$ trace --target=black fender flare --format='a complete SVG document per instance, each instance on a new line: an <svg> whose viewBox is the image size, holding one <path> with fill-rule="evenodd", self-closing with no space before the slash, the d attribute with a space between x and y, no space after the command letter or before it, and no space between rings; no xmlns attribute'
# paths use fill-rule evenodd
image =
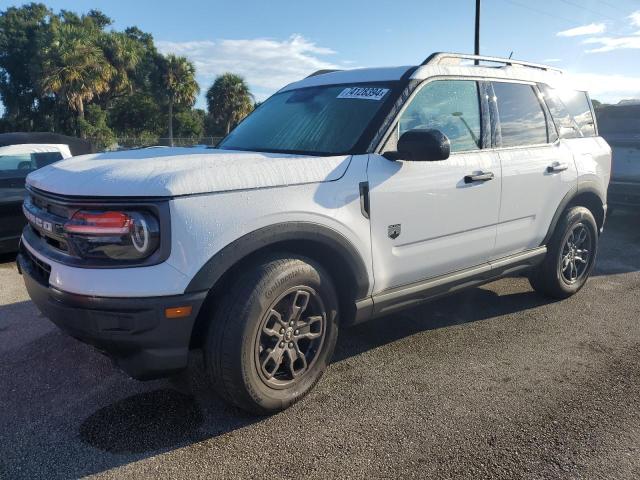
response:
<svg viewBox="0 0 640 480"><path fill-rule="evenodd" d="M604 208L605 202L601 193L596 188L589 184L574 187L564 196L557 209L553 217L546 235L540 245L544 246L548 244L553 234L562 214L576 197L585 193L591 193L597 196L600 200Z"/></svg>
<svg viewBox="0 0 640 480"><path fill-rule="evenodd" d="M275 224L255 230L240 237L217 252L204 264L192 279L185 290L185 293L197 292L211 289L225 273L240 261L263 248L285 242L305 241L318 243L336 253L335 261L345 265L352 272L355 283L354 287L356 299L365 298L369 290L369 277L365 263L358 251L348 239L334 229L317 223L296 221Z"/></svg>

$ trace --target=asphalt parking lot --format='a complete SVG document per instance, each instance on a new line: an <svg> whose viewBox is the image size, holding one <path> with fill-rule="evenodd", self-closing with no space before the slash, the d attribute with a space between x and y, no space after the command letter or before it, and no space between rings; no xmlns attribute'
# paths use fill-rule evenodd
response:
<svg viewBox="0 0 640 480"><path fill-rule="evenodd" d="M107 478L149 477L158 478L553 478L640 478L640 215L620 212L611 218L602 239L595 275L580 294L562 302L551 302L534 293L524 278L505 279L399 314L341 332L334 363L315 390L303 401L283 413L267 418L252 417L226 406L209 390L195 355L191 372L180 381L136 382L115 369L107 358L57 331L31 304L10 256L0 257L0 478L71 478L89 475Z"/></svg>

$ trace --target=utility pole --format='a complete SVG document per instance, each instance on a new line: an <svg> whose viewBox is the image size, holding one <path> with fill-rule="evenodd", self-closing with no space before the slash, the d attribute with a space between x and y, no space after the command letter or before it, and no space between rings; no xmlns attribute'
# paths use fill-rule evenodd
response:
<svg viewBox="0 0 640 480"><path fill-rule="evenodd" d="M474 55L480 55L480 20L481 0L476 0L475 21L475 34ZM475 65L479 65L479 60L474 60Z"/></svg>

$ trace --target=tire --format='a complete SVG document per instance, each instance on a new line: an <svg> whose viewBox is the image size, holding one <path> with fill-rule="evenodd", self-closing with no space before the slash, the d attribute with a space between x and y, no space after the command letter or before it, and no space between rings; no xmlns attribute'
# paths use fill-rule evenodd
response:
<svg viewBox="0 0 640 480"><path fill-rule="evenodd" d="M547 254L543 262L530 272L529 279L531 286L538 292L546 296L557 299L564 299L576 293L583 287L591 273L595 263L598 244L598 231L596 221L591 211L584 207L576 206L568 209L558 223L549 243Z"/></svg>
<svg viewBox="0 0 640 480"><path fill-rule="evenodd" d="M309 392L320 379L332 357L338 334L338 297L331 278L319 264L305 257L288 254L277 254L264 258L235 277L215 312L205 340L204 351L205 368L215 388L224 399L242 409L255 414L265 415L286 409Z"/></svg>

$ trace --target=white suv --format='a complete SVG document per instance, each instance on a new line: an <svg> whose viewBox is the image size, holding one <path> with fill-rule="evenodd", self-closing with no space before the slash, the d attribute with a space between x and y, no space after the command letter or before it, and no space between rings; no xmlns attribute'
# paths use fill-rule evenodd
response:
<svg viewBox="0 0 640 480"><path fill-rule="evenodd" d="M467 287L526 270L535 290L558 299L572 295L583 286L592 269L605 216L611 157L610 147L598 134L587 94L566 89L562 74L548 67L512 60L438 53L416 66L320 72L283 88L248 116L216 149L146 149L75 157L30 173L24 210L30 222L24 231L18 262L31 298L47 316L69 334L98 347L134 378L164 376L186 367L189 349L203 348L206 369L220 395L241 408L262 414L286 408L313 388L330 361L340 327L355 324Z"/></svg>

